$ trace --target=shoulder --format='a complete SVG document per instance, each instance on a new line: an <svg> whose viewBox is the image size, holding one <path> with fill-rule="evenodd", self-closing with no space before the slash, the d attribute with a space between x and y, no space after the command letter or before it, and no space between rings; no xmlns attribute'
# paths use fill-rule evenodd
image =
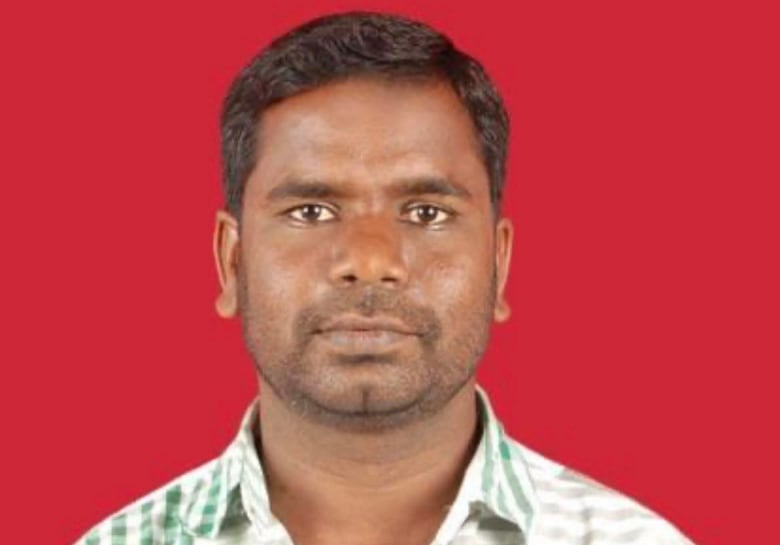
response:
<svg viewBox="0 0 780 545"><path fill-rule="evenodd" d="M633 499L583 474L550 459L512 439L507 437L509 447L525 462L536 497L538 510L531 544L578 544L607 545L635 543L645 545L694 545L691 541L675 526L653 510Z"/></svg>
<svg viewBox="0 0 780 545"><path fill-rule="evenodd" d="M197 490L207 482L219 460L214 459L185 473L150 493L142 497L109 516L93 527L78 540L75 545L106 545L138 543L155 544L162 541L157 538L164 536L165 543L179 543L179 536L186 541L186 536L182 536L183 529L180 521L188 504Z"/></svg>

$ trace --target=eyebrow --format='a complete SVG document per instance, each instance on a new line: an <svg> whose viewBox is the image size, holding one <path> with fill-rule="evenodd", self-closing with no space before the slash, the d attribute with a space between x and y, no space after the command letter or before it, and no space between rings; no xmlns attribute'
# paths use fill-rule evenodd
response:
<svg viewBox="0 0 780 545"><path fill-rule="evenodd" d="M344 199L352 196L348 189L339 187L322 180L307 180L295 178L289 178L270 190L265 199L270 202L291 198L310 199ZM431 195L451 196L467 200L472 199L472 195L466 188L447 179L433 176L402 179L392 185L387 192L396 197Z"/></svg>

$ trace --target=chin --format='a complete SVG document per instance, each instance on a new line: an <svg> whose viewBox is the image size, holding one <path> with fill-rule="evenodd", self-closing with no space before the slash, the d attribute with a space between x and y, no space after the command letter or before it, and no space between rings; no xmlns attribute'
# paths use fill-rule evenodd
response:
<svg viewBox="0 0 780 545"><path fill-rule="evenodd" d="M294 405L303 410L307 418L337 428L360 431L377 431L401 426L417 420L424 412L426 393L424 388L420 391L402 390L391 386L371 384L364 382L350 384L340 384L338 388L328 388L326 392L319 388ZM404 395L398 395L400 391L405 391Z"/></svg>

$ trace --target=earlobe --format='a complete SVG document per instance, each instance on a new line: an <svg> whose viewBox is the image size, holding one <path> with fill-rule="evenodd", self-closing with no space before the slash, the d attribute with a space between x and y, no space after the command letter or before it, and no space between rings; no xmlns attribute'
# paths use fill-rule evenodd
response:
<svg viewBox="0 0 780 545"><path fill-rule="evenodd" d="M496 258L496 301L494 309L494 320L497 322L504 322L508 320L511 314L511 309L505 297L505 291L511 260L513 237L513 227L511 221L507 218L501 218L496 227L495 240Z"/></svg>
<svg viewBox="0 0 780 545"><path fill-rule="evenodd" d="M221 290L215 301L215 310L220 317L227 318L235 317L238 311L237 276L239 241L238 223L232 215L223 210L218 210L216 217L216 221L213 239L213 249L216 267Z"/></svg>
<svg viewBox="0 0 780 545"><path fill-rule="evenodd" d="M223 289L221 293L217 297L215 303L215 310L220 317L227 319L235 317L237 313L237 302L236 291L234 287L229 290Z"/></svg>
<svg viewBox="0 0 780 545"><path fill-rule="evenodd" d="M497 322L504 322L508 320L511 314L511 310L506 300L502 297L497 299L496 304L494 311L494 320Z"/></svg>

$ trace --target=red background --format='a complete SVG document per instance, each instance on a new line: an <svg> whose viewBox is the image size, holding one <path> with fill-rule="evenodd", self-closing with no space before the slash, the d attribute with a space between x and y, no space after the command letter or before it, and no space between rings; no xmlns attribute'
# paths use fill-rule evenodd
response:
<svg viewBox="0 0 780 545"><path fill-rule="evenodd" d="M214 212L220 205L217 116L229 79L271 37L313 16L349 7L385 9L418 17L442 29L485 64L502 90L513 118L513 140L505 212L515 219L516 237L509 295L514 317L495 329L480 375L510 433L530 447L629 494L670 519L699 544L764 543L774 541L777 435L778 323L778 94L777 20L767 7L752 2L618 1L433 2L150 2L50 2L0 7L2 54L2 203L4 322L0 356L3 376L3 543L71 543L88 527L135 498L215 455L233 438L240 415L255 391L255 379L235 322L220 321L212 309L218 286L210 252Z"/></svg>

